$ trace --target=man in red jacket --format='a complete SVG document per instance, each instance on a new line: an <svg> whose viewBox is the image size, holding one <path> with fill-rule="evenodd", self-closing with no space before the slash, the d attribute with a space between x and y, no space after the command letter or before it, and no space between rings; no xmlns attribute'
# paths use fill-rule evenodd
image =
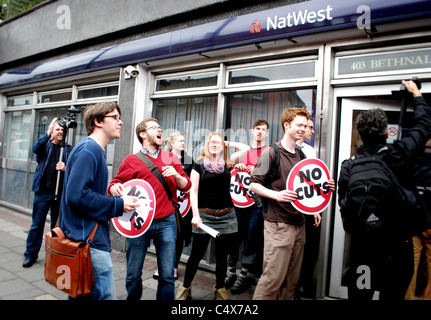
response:
<svg viewBox="0 0 431 320"><path fill-rule="evenodd" d="M159 274L157 295L157 299L164 300L173 300L175 296L174 270L176 233L176 220L173 206L163 186L157 178L143 162L136 155L132 154L124 159L117 174L108 187L108 193L115 195L121 195L123 188L123 183L133 179L142 179L149 183L153 188L157 204L153 221L147 231L139 237L127 239L127 267L126 288L128 292L127 299L140 300L142 293L142 270L147 250L152 238L156 248L157 262ZM137 125L136 132L138 139L142 145L141 152L150 159L162 174L167 183L172 194L176 196L177 190L188 191L191 186L191 181L185 173L177 156L170 152L161 150L162 142L162 130L155 118L148 118Z"/></svg>

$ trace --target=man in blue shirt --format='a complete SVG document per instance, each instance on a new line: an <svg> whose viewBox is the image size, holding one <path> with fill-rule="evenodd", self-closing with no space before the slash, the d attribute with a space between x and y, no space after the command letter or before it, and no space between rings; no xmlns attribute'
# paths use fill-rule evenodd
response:
<svg viewBox="0 0 431 320"><path fill-rule="evenodd" d="M67 237L76 241L86 241L98 222L97 229L90 248L95 284L92 294L88 298L98 300L116 299L112 262L110 256L109 220L114 217L121 216L124 212L133 211L137 205L132 197L124 196L107 196L107 188L109 176L104 149L109 142L120 137L122 122L120 116L122 111L116 102L106 102L89 106L84 111L84 123L89 136L78 143L70 154L67 165L64 180L63 196L61 201L59 225Z"/></svg>
<svg viewBox="0 0 431 320"><path fill-rule="evenodd" d="M48 211L50 211L51 225L51 229L54 227L58 219L60 201L56 199L55 193L57 184L57 177L62 181L66 160L71 149L70 145L66 144L63 155L63 159L60 159L60 152L63 133L63 129L58 123L57 118L54 118L49 125L46 133L40 137L33 147L33 151L36 155L36 160L38 164L33 180L32 189L35 193L34 196L32 216L32 223L27 238L25 256L23 264L25 268L31 267L37 259L41 247L46 219ZM58 195L61 196L61 189L58 189ZM59 171L62 173L58 176Z"/></svg>

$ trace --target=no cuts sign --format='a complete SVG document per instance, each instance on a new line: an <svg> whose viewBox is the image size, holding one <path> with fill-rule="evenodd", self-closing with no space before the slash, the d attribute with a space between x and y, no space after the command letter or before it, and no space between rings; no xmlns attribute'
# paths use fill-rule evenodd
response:
<svg viewBox="0 0 431 320"><path fill-rule="evenodd" d="M297 210L305 214L316 214L321 212L327 207L330 202L332 194L328 184L330 177L329 171L325 163L318 159L304 159L295 165L290 172L287 180L286 189L295 191L298 197L292 204Z"/></svg>
<svg viewBox="0 0 431 320"><path fill-rule="evenodd" d="M251 176L246 172L235 169L230 172L231 173L230 194L234 205L240 208L244 208L252 206L255 203L254 198L254 193L250 190Z"/></svg>
<svg viewBox="0 0 431 320"><path fill-rule="evenodd" d="M130 238L139 237L147 231L153 220L156 208L156 200L154 191L150 184L144 180L138 179L134 179L123 184L124 189L123 194L135 197L140 206L136 207L134 211L125 212L122 216L116 217L112 219L113 224L117 231L124 236Z"/></svg>
<svg viewBox="0 0 431 320"><path fill-rule="evenodd" d="M179 210L182 217L184 217L189 211L191 205L190 198L190 194L179 190L177 190L177 202L179 205Z"/></svg>

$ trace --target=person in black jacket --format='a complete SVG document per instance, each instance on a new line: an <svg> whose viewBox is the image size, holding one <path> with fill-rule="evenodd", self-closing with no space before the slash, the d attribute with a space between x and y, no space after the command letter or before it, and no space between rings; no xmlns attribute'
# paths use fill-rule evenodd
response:
<svg viewBox="0 0 431 320"><path fill-rule="evenodd" d="M428 226L427 230L414 235L412 239L414 251L414 273L405 297L406 300L415 300L416 294L426 300L431 300L431 215L431 137L427 143L425 149L417 161L413 169L411 177L419 196L422 201L427 214L424 225ZM424 287L421 295L418 291Z"/></svg>
<svg viewBox="0 0 431 320"><path fill-rule="evenodd" d="M34 175L32 189L35 193L34 196L32 218L32 224L29 231L26 244L25 258L23 263L23 267L27 268L32 266L37 259L40 248L42 243L44 227L48 211L50 210L51 228L55 227L58 218L60 201L55 199L55 194L58 175L58 171L64 172L66 160L71 149L71 146L67 144L63 154L63 159L59 159L63 133L63 129L58 123L57 118L54 118L51 122L46 133L39 139L33 147L33 151L37 157L38 166ZM59 186L61 186L63 174L61 174ZM57 194L61 196L61 188Z"/></svg>
<svg viewBox="0 0 431 320"><path fill-rule="evenodd" d="M377 289L380 293L380 300L403 300L413 273L413 253L411 240L401 237L394 229L386 233L373 236L365 236L351 235L350 258L350 266L348 278L348 297L352 300L370 300ZM431 109L426 103L416 84L412 81L402 81L407 90L413 95L414 117L414 125L401 139L387 145L388 149L383 159L389 166L401 184L408 180L408 169L412 167L419 154L424 150L425 144L431 136ZM359 150L359 155L364 154L372 155L386 145L388 120L383 110L377 108L361 112L356 119L356 125L364 145ZM346 160L342 165L339 178L338 191L339 201L345 197L348 180L348 164ZM368 272L371 277L370 285L364 285L363 278Z"/></svg>

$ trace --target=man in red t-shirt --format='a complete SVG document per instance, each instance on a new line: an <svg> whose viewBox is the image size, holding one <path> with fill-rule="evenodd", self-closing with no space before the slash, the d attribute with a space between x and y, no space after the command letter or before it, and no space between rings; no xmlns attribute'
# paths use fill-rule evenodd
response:
<svg viewBox="0 0 431 320"><path fill-rule="evenodd" d="M121 195L123 188L123 183L133 179L142 179L149 183L153 188L157 204L154 218L148 230L142 236L127 239L127 267L126 288L128 292L127 299L140 300L142 293L142 270L145 257L151 239L153 239L156 249L157 262L159 274L157 296L157 300L175 300L175 293L174 270L176 235L176 220L173 206L163 186L157 178L143 162L136 155L131 154L124 159L117 174L108 187L108 193L115 195ZM177 189L183 191L189 191L192 182L182 168L181 163L175 154L160 149L162 142L162 130L156 119L150 118L139 123L136 129L137 136L142 145L141 152L150 159L162 174L167 183L172 194L177 195Z"/></svg>
<svg viewBox="0 0 431 320"><path fill-rule="evenodd" d="M257 278L260 276L262 267L263 241L263 207L255 203L252 206L244 208L235 207L238 221L239 236L238 243L229 251L228 272L225 282L225 286L234 294L241 294L248 286L249 282L253 282L257 283ZM252 131L253 137L253 141L250 146L243 144L232 142L226 142L227 146L235 148L238 151L231 155L231 160L236 163L234 168L241 171L245 171L250 174L253 170L259 156L263 149L267 148L264 141L268 135L269 124L266 120L260 119L254 122ZM238 277L236 273L236 268L239 258L239 247L243 241L243 249L241 255L241 269Z"/></svg>

